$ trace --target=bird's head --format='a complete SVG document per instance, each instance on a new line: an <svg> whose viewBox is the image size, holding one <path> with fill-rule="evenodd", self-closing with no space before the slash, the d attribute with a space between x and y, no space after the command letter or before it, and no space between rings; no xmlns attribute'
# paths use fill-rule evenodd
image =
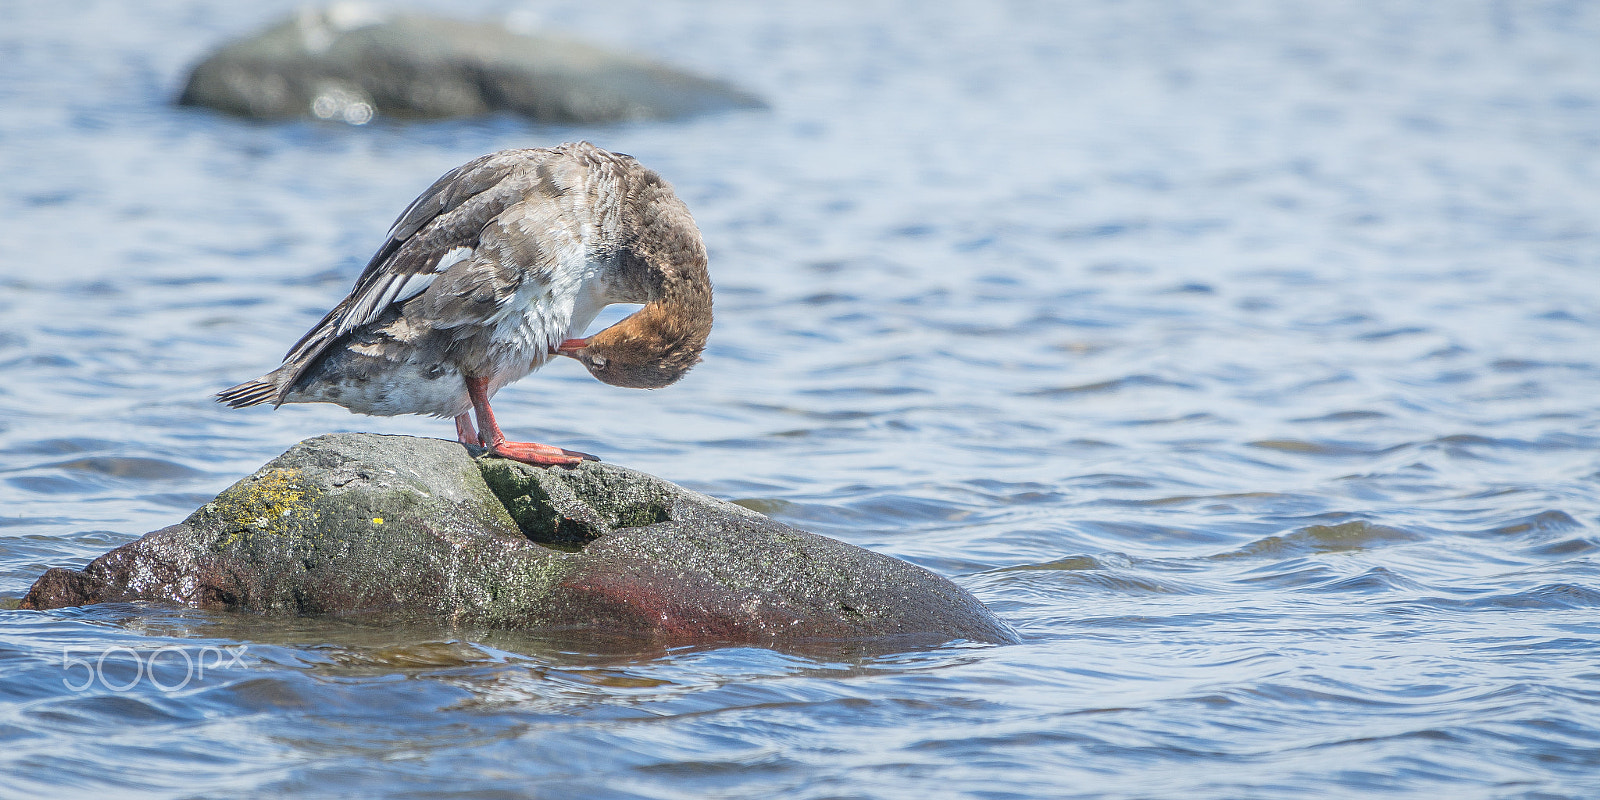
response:
<svg viewBox="0 0 1600 800"><path fill-rule="evenodd" d="M710 330L709 312L703 319L683 316L658 303L651 303L625 319L586 339L570 339L561 343L553 352L579 360L597 380L619 387L652 389L664 387L677 381L700 361Z"/></svg>
<svg viewBox="0 0 1600 800"><path fill-rule="evenodd" d="M617 323L588 338L566 340L552 351L579 360L595 378L607 384L629 388L659 389L677 381L700 361L713 323L712 288L707 271L706 249L688 210L659 175L639 167L638 182L629 193L623 209L624 233L615 252L616 279L623 296L646 299L642 308Z"/></svg>

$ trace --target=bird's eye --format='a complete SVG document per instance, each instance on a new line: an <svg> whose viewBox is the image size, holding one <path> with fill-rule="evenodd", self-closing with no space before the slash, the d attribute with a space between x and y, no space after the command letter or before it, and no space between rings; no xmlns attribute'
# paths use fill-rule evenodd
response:
<svg viewBox="0 0 1600 800"><path fill-rule="evenodd" d="M604 356L598 355L592 355L590 360L595 368L604 369L607 365L607 360Z"/></svg>

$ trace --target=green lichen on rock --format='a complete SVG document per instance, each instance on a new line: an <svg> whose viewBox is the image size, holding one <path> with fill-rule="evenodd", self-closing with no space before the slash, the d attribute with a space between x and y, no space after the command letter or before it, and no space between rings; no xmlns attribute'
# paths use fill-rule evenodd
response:
<svg viewBox="0 0 1600 800"><path fill-rule="evenodd" d="M485 481L509 512L523 533L538 544L573 552L617 529L645 526L670 521L671 491L664 482L641 473L631 473L628 480L618 480L617 468L589 462L571 470L549 470L502 459L488 458L478 461Z"/></svg>
<svg viewBox="0 0 1600 800"><path fill-rule="evenodd" d="M505 507L519 528L530 540L563 549L576 549L603 534L603 529L585 521L566 519L557 509L539 476L510 466L516 463L500 459L487 459L479 462L481 473L486 483Z"/></svg>
<svg viewBox="0 0 1600 800"><path fill-rule="evenodd" d="M561 476L577 498L607 522L611 529L634 528L670 521L673 498L684 491L653 476L630 471L625 472L628 479L619 480L614 467L608 469L597 464L591 467L572 470Z"/></svg>

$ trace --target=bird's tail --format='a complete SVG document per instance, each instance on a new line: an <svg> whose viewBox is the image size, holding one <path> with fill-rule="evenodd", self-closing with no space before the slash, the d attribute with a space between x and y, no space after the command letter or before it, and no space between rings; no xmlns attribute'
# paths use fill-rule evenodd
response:
<svg viewBox="0 0 1600 800"><path fill-rule="evenodd" d="M278 392L278 386L261 379L240 384L220 392L215 396L217 401L225 404L232 408L243 408L274 400Z"/></svg>

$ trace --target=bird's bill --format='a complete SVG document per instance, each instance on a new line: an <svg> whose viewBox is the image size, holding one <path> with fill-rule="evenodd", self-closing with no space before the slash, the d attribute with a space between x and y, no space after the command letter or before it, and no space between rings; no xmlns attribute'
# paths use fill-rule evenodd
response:
<svg viewBox="0 0 1600 800"><path fill-rule="evenodd" d="M589 343L587 339L566 339L553 350L553 354L563 355L576 358L579 351L588 346Z"/></svg>

